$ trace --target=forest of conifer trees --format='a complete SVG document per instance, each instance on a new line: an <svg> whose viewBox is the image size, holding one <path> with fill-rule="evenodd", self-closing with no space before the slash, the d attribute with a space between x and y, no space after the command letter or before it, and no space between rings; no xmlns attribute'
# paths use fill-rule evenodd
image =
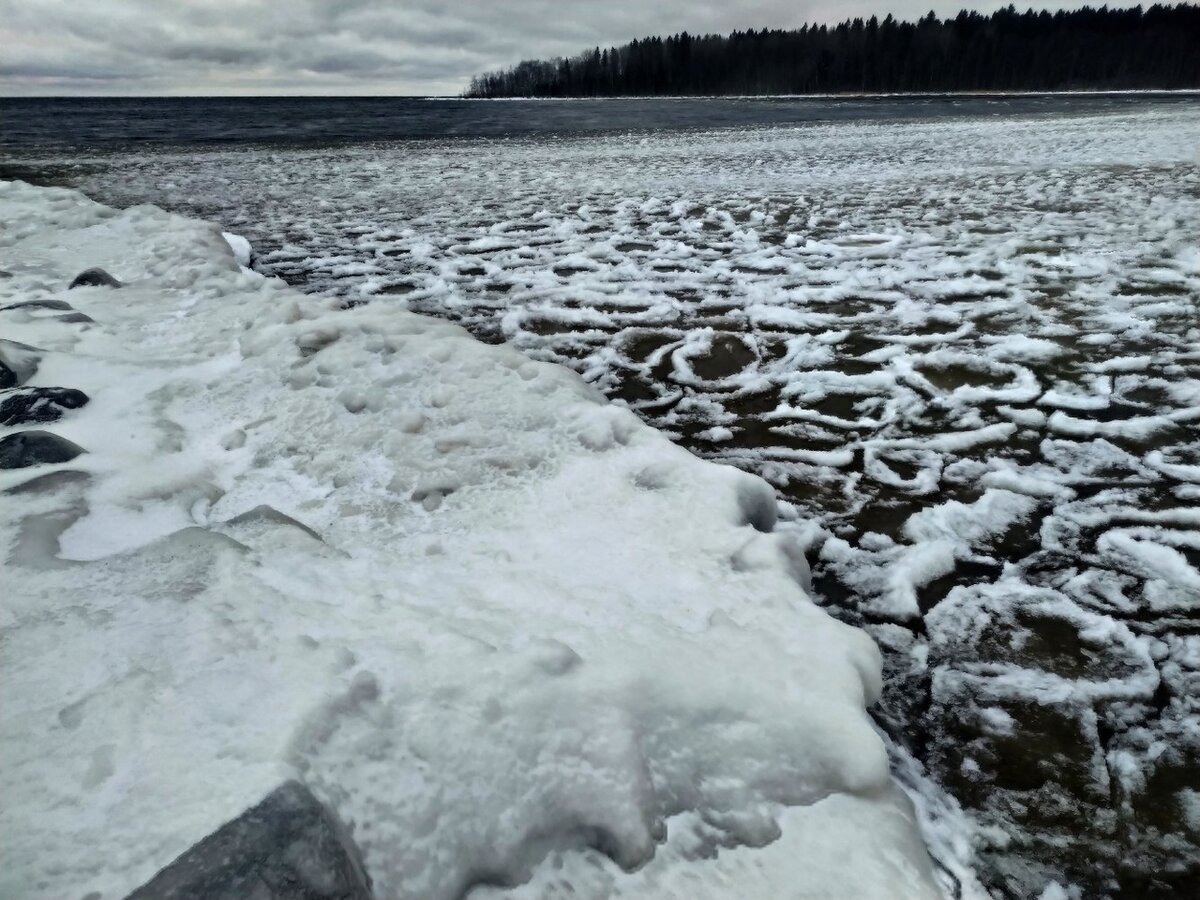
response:
<svg viewBox="0 0 1200 900"><path fill-rule="evenodd" d="M636 40L620 47L596 48L569 59L524 61L509 69L475 77L465 96L478 98L849 93L1173 89L1200 87L1200 5L1184 4L1125 9L1089 8L1064 12L1019 12L1011 5L990 15L966 11L942 21L933 12L916 22L856 18L834 26L806 25L798 30L740 30L727 36L680 34Z"/></svg>

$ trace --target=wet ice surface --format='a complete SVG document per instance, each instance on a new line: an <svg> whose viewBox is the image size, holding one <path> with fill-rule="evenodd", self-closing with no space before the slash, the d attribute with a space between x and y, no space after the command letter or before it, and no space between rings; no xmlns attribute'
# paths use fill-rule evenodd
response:
<svg viewBox="0 0 1200 900"><path fill-rule="evenodd" d="M207 216L253 241L259 270L357 302L394 303L461 322L483 340L510 342L535 358L564 363L699 454L758 473L773 483L808 547L818 594L837 615L867 627L885 649L889 676L879 720L975 818L981 877L995 892L1028 897L1053 880L1092 896L1178 896L1200 888L1200 242L1200 106L1128 114L501 140L431 141L306 151L115 154L54 171L107 203L151 202Z"/></svg>

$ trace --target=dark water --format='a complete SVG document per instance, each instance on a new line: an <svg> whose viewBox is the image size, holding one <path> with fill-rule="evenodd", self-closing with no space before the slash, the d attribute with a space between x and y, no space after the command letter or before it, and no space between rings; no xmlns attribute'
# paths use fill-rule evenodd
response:
<svg viewBox="0 0 1200 900"><path fill-rule="evenodd" d="M1114 112L1156 104L1195 103L1196 95L1160 94L1046 94L823 98L670 98L484 101L411 98L38 98L0 99L0 149L12 150L45 147L120 147L149 144L194 145L263 143L294 145L323 145L427 137L503 135L786 124L823 121L893 120L994 115L998 116Z"/></svg>

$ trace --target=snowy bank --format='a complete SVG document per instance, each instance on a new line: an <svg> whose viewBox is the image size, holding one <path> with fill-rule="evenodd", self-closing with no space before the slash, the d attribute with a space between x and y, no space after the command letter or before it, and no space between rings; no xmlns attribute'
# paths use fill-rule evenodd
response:
<svg viewBox="0 0 1200 900"><path fill-rule="evenodd" d="M805 557L773 528L774 494L762 480L691 456L568 373L383 301L348 309L244 269L218 228L142 206L119 213L69 191L0 182L0 352L20 390L49 386L85 392L88 399L35 426L85 451L64 462L0 470L5 702L0 707L0 896L124 896L200 839L293 777L308 785L352 829L378 897L541 896L570 888L582 897L936 897L930 863L865 710L880 689L879 652L864 634L831 619L804 594ZM66 286L93 265L122 284ZM31 427L0 426L0 440Z"/></svg>

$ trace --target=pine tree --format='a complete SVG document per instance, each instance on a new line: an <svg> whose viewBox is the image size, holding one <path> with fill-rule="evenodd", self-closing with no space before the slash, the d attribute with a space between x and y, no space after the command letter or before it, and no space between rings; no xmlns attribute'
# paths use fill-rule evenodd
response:
<svg viewBox="0 0 1200 900"><path fill-rule="evenodd" d="M1028 91L1200 88L1200 6L1191 3L1115 9L1086 7L1072 11L1019 11L1012 4L987 16L969 10L942 21L932 11L915 22L898 22L890 13L884 20L855 18L833 26L806 24L798 30L738 30L726 36L680 34L636 40L620 47L594 48L569 59L526 60L506 70L475 76L465 94L470 97L634 96L809 93Z"/></svg>

